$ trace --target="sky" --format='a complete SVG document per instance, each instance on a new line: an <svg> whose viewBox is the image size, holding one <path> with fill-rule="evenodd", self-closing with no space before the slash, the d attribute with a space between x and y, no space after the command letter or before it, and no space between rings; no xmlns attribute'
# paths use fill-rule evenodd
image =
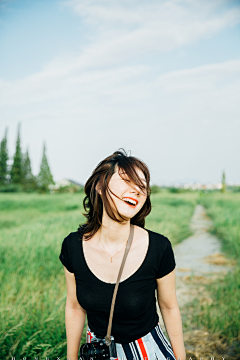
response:
<svg viewBox="0 0 240 360"><path fill-rule="evenodd" d="M225 170L227 183L240 182L240 96L240 2L236 0L151 0L147 1L137 0L34 0L1 0L0 5L0 140L8 127L8 146L10 158L14 155L17 133L17 125L21 123L21 145L24 152L28 149L34 175L38 175L43 149L43 143L46 142L47 156L52 174L56 181L65 178L84 183L101 160L121 148L144 161L150 169L152 184L171 184L193 182L220 182Z"/></svg>

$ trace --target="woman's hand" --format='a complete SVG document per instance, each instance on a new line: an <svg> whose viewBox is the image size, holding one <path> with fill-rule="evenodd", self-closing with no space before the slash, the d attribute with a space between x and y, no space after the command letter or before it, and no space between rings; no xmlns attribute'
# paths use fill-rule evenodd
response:
<svg viewBox="0 0 240 360"><path fill-rule="evenodd" d="M183 336L181 316L178 304L176 295L175 282L175 268L171 273L157 280L157 290L159 307L162 315L163 319L173 350L176 359L186 360L186 354L183 340Z"/></svg>

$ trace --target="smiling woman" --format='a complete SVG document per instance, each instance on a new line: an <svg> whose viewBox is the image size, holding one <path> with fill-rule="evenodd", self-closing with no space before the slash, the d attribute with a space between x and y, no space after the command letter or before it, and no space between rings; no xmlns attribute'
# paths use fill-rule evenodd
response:
<svg viewBox="0 0 240 360"><path fill-rule="evenodd" d="M132 236L132 241L126 262L121 277L114 310L112 329L112 333L115 343L115 358L127 360L133 359L146 360L165 359L174 360L178 358L185 360L186 357L183 340L181 317L176 297L175 284L175 260L170 241L163 235L144 229L145 217L151 212L150 191L150 175L147 166L140 160L126 154L124 150L119 150L99 163L86 183L84 203L86 223L80 226L77 232L70 233L63 241L60 259L64 266L67 288L67 297L65 313L67 340L67 356L73 360L78 360L78 352L86 315L88 320L87 343L84 354L81 350L81 356L83 360L96 359L110 359L110 355L106 355L107 345L100 346L107 332L111 303L117 278L128 239ZM171 343L167 339L161 329L157 312L155 294L157 288L158 302Z"/></svg>
<svg viewBox="0 0 240 360"><path fill-rule="evenodd" d="M113 220L120 223L131 219L132 224L144 227L145 217L151 212L150 191L150 175L147 166L141 161L133 157L127 157L122 151L118 151L100 162L86 183L85 188L86 196L84 200L84 207L87 213L85 215L88 220L85 229L85 239L91 238L101 226L102 222L103 211L106 211L107 215ZM138 202L134 206L135 210L124 215L128 208L124 204L131 201Z"/></svg>

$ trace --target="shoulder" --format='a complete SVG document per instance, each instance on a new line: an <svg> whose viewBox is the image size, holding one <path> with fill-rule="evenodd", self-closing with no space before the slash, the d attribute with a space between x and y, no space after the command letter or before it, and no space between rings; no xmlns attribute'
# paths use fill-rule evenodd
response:
<svg viewBox="0 0 240 360"><path fill-rule="evenodd" d="M156 279L158 279L166 275L172 271L175 267L176 265L175 258L171 243L169 239L165 236L162 234L149 230L148 229L149 234L150 244L152 251L151 250L153 261L155 265L156 275ZM155 263L154 261L155 258Z"/></svg>
<svg viewBox="0 0 240 360"><path fill-rule="evenodd" d="M80 240L78 231L74 231L76 232L72 232L67 235L64 239L65 242L69 244Z"/></svg>
<svg viewBox="0 0 240 360"><path fill-rule="evenodd" d="M79 225L79 227L77 231L69 233L69 235L68 235L64 238L64 242L68 243L69 244L74 244L72 243L81 241L83 236L86 225L87 224L82 224L84 225Z"/></svg>
<svg viewBox="0 0 240 360"><path fill-rule="evenodd" d="M149 234L149 241L155 245L155 246L160 247L164 249L170 245L171 245L171 242L168 237L167 237L162 234L155 232L151 230L146 229Z"/></svg>
<svg viewBox="0 0 240 360"><path fill-rule="evenodd" d="M79 232L73 232L64 238L64 239L62 243L61 251L59 257L59 258L62 263L67 269L68 271L73 273L74 272L73 263L74 253L75 255L76 251L79 247L78 245L77 247L77 241L79 244L78 233Z"/></svg>
<svg viewBox="0 0 240 360"><path fill-rule="evenodd" d="M70 250L77 245L81 240L78 231L76 231L68 234L64 239L62 243L62 246L67 249Z"/></svg>
<svg viewBox="0 0 240 360"><path fill-rule="evenodd" d="M143 237L147 238L148 236L148 230L145 229L136 225L134 225L134 234L136 234L136 236L140 238L145 238Z"/></svg>

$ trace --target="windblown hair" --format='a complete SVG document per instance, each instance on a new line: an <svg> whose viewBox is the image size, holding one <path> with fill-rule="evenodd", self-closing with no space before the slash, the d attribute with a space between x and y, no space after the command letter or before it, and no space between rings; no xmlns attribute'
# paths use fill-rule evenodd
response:
<svg viewBox="0 0 240 360"><path fill-rule="evenodd" d="M133 224L144 228L145 224L145 217L151 212L150 191L150 174L147 166L140 160L132 156L128 156L124 149L120 149L106 158L99 163L86 183L84 190L86 195L83 201L84 208L86 212L84 215L88 221L83 225L79 225L78 232L81 237L84 235L86 240L89 240L98 230L102 224L103 206L104 205L107 215L112 219L120 223L121 223L127 220L119 213L113 200L111 202L116 210L115 214L111 205L108 198L112 199L110 194L112 193L108 186L111 178L118 168L119 175L125 180L122 176L122 173L125 173L130 181L138 186L141 191L145 191L147 195L146 201L140 211L129 221ZM136 169L140 169L144 175L146 180L146 184L142 181L137 172Z"/></svg>

